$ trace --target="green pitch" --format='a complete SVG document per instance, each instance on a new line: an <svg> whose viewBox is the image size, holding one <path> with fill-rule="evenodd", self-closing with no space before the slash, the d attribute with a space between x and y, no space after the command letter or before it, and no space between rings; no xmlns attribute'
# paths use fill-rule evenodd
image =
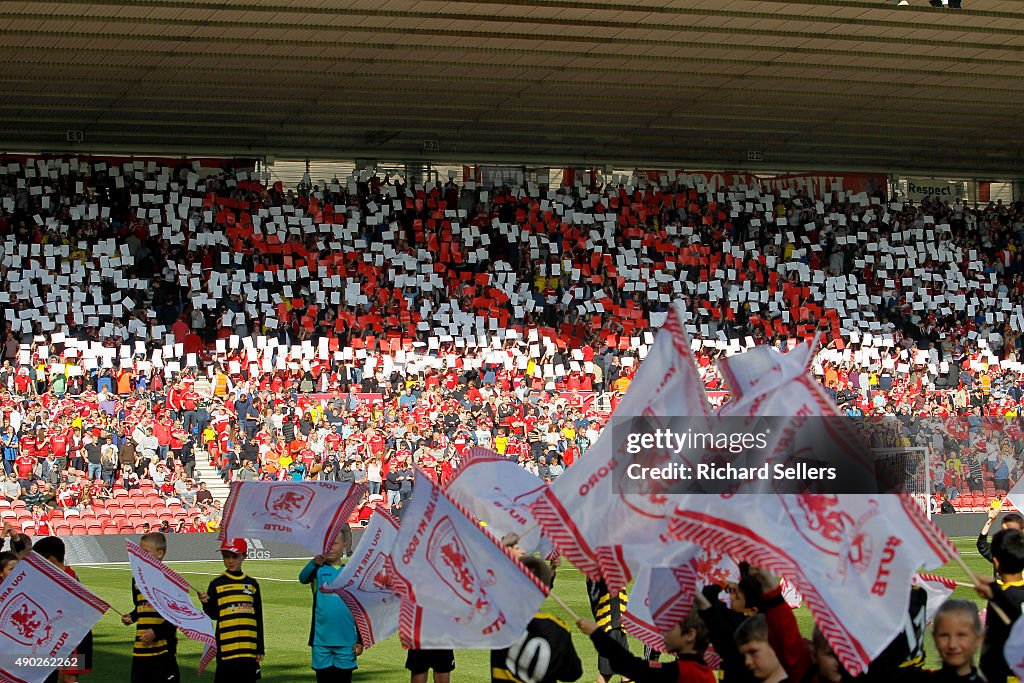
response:
<svg viewBox="0 0 1024 683"><path fill-rule="evenodd" d="M313 680L308 642L311 607L310 587L298 584L297 574L305 562L297 560L248 560L244 567L245 571L259 580L264 592L264 611L267 655L263 665L263 681ZM96 624L94 674L82 680L128 681L134 627L123 626L118 615L111 610ZM359 658L358 681L398 683L410 679L404 668L405 654L396 635L369 649ZM88 566L75 567L83 583L123 613L131 610L130 573L127 565ZM555 591L580 616L591 618L584 577L572 567L561 567L558 572ZM469 683L489 681L489 653L481 651L456 651L457 666L452 680ZM222 562L176 563L168 563L196 588L204 590L212 578L223 570ZM181 637L178 656L183 681L211 681L215 663L201 679L195 674L201 652L200 644ZM574 642L585 667L581 681L592 682L597 678L597 659L589 640L574 628ZM991 575L991 565L977 554L974 538L954 539L968 565L978 574ZM802 607L796 614L802 630L808 636L813 625L809 612ZM958 566L953 563L934 573L966 581ZM569 622L569 618L559 606L549 599L542 609ZM958 587L953 597L973 599L981 604L973 590ZM937 659L929 639L928 646L928 666L936 666ZM643 647L633 640L634 653ZM173 557L173 535L169 540Z"/></svg>

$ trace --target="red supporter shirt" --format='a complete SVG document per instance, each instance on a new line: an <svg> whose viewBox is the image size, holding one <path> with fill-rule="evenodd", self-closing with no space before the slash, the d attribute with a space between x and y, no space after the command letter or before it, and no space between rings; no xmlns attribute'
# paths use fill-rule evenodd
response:
<svg viewBox="0 0 1024 683"><path fill-rule="evenodd" d="M66 434L57 432L50 440L50 447L53 453L56 458L62 458L66 457L69 443L69 438Z"/></svg>
<svg viewBox="0 0 1024 683"><path fill-rule="evenodd" d="M27 479L31 477L36 463L36 459L34 455L28 455L24 453L16 459L16 468L20 479Z"/></svg>
<svg viewBox="0 0 1024 683"><path fill-rule="evenodd" d="M36 457L37 445L36 437L28 435L20 438L19 443L21 454L27 456Z"/></svg>

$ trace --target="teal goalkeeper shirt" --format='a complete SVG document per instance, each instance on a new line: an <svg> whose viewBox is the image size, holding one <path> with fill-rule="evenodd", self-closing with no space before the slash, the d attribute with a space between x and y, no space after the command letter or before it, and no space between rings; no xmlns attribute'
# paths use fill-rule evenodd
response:
<svg viewBox="0 0 1024 683"><path fill-rule="evenodd" d="M312 560L300 571L299 581L304 584L310 584L313 592L313 614L309 646L339 648L351 658L351 662L346 663L346 668L355 668L357 662L352 648L358 641L357 631L354 619L349 609L338 595L320 592L320 587L334 580L343 571L343 566L324 565L317 567Z"/></svg>

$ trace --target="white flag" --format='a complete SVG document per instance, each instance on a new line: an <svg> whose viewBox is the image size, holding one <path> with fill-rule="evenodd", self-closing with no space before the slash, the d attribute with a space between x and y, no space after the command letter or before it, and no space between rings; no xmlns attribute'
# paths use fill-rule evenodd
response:
<svg viewBox="0 0 1024 683"><path fill-rule="evenodd" d="M198 670L200 675L216 654L215 630L211 620L202 609L195 607L190 598L191 586L185 579L131 541L126 539L125 544L135 582L142 594L159 615L178 628L187 637L198 642L204 643L206 647L200 661Z"/></svg>
<svg viewBox="0 0 1024 683"><path fill-rule="evenodd" d="M400 599L392 588L393 568L391 564L391 553L398 535L398 521L378 509L373 514L351 558L334 581L321 587L321 592L338 594L352 613L364 645L368 647L393 635L398 629Z"/></svg>
<svg viewBox="0 0 1024 683"><path fill-rule="evenodd" d="M938 576L933 574L919 573L914 576L913 585L921 587L927 594L927 599L925 611L925 623L931 623L939 607L952 595L956 587L956 581L951 578Z"/></svg>
<svg viewBox="0 0 1024 683"><path fill-rule="evenodd" d="M1018 618L1014 623L1003 649L1003 653L1005 660L1015 676L1020 677L1024 676L1024 625L1024 619Z"/></svg>
<svg viewBox="0 0 1024 683"><path fill-rule="evenodd" d="M693 607L697 585L695 568L691 562L674 567L646 567L639 571L630 594L626 610L622 616L623 627L628 633L655 650L666 652L663 634L685 619Z"/></svg>
<svg viewBox="0 0 1024 683"><path fill-rule="evenodd" d="M33 552L20 562L0 586L0 683L39 683L45 680L63 659L67 658L109 608L108 604L48 561ZM17 664L19 660L29 660L23 664ZM39 663L55 661L54 665Z"/></svg>
<svg viewBox="0 0 1024 683"><path fill-rule="evenodd" d="M611 477L617 464L630 457L625 451L626 430L608 426L581 459L555 480L530 507L544 532L569 559L592 579L604 578L612 591L612 583L621 587L630 581L632 569L617 560L617 546L645 539L650 545L646 566L668 566L661 556L671 554L672 549L664 536L668 497L657 492L649 495L617 492ZM671 308L650 352L641 364L614 417L707 416L710 412L703 381L697 369L683 322L683 309L677 301ZM599 556L606 561L599 565Z"/></svg>
<svg viewBox="0 0 1024 683"><path fill-rule="evenodd" d="M552 544L543 536L528 507L548 487L543 481L511 460L485 448L474 448L469 450L445 487L445 492L478 519L486 523L488 531L499 539L508 533L527 534L521 535L517 546L529 555L537 551L546 556L552 549Z"/></svg>
<svg viewBox="0 0 1024 683"><path fill-rule="evenodd" d="M251 537L297 544L317 554L328 553L336 537L348 522L349 515L358 503L365 489L363 484L317 481L286 482L238 481L231 483L231 491L224 510L219 539Z"/></svg>
<svg viewBox="0 0 1024 683"><path fill-rule="evenodd" d="M1006 498L1013 506L1017 510L1024 510L1024 477L1021 477L1007 493Z"/></svg>
<svg viewBox="0 0 1024 683"><path fill-rule="evenodd" d="M728 384L732 400L721 408L721 415L744 414L736 411L760 395L778 388L793 380L805 375L817 349L817 336L813 341L802 344L785 354L780 353L770 346L758 346L741 354L721 359L718 365L721 374Z"/></svg>
<svg viewBox="0 0 1024 683"><path fill-rule="evenodd" d="M503 649L518 641L550 591L490 534L485 533L461 507L453 501L422 471L418 471L412 500L406 508L392 555L396 575L395 588L404 595L398 632L406 646L427 649L458 647L465 649Z"/></svg>
<svg viewBox="0 0 1024 683"><path fill-rule="evenodd" d="M800 592L841 663L855 676L902 630L906 611L905 589L918 569L940 567L956 552L940 531L925 518L910 496L865 494L844 496L817 494L782 495L688 495L675 510L668 524L672 536L722 550L738 561L748 561L791 580Z"/></svg>

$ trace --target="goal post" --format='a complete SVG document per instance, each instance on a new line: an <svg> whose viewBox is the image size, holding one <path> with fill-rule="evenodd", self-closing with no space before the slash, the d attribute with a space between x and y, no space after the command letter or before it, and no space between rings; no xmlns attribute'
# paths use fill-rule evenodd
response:
<svg viewBox="0 0 1024 683"><path fill-rule="evenodd" d="M932 448L924 446L906 446L908 447L872 448L877 464L883 467L893 468L896 472L900 473L904 482L905 492L913 497L931 519L931 507L930 500L933 493L930 461L932 453Z"/></svg>

